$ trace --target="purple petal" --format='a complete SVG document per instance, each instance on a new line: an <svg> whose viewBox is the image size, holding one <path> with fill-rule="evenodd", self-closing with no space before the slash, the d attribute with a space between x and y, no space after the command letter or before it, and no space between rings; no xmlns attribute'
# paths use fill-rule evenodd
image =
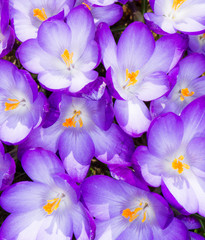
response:
<svg viewBox="0 0 205 240"><path fill-rule="evenodd" d="M205 97L201 97L193 101L183 110L181 114L181 118L183 122L184 126L184 133L183 142L188 142L192 139L194 135L197 135L199 137L204 135L205 127Z"/></svg>
<svg viewBox="0 0 205 240"><path fill-rule="evenodd" d="M148 109L144 103L145 102L143 102L137 98L134 99L129 101L119 100L115 100L114 110L117 121L122 129L128 134L134 137L136 137L147 131L151 121L151 117Z"/></svg>
<svg viewBox="0 0 205 240"><path fill-rule="evenodd" d="M45 194L45 193L49 191L49 186L41 183L27 182L20 182L11 186L5 190L1 196L1 206L7 211L11 213L22 213L35 210L35 209L42 208L43 206L43 198Z"/></svg>
<svg viewBox="0 0 205 240"><path fill-rule="evenodd" d="M137 95L140 100L146 101L150 101L158 98L165 94L169 89L169 83L167 74L164 72L155 72L145 77L137 90Z"/></svg>
<svg viewBox="0 0 205 240"><path fill-rule="evenodd" d="M49 54L53 55L57 57L61 56L63 53L65 49L70 50L71 33L70 29L68 25L62 21L55 21L49 20L51 21L46 21L42 23L39 29L38 34L38 43L41 48Z"/></svg>
<svg viewBox="0 0 205 240"><path fill-rule="evenodd" d="M30 150L26 151L22 158L21 163L22 161L22 166L24 170L31 179L35 181L44 183L48 183L48 184L53 181L52 176L53 174L60 173L65 173L64 168L62 163L58 157L53 153L40 148Z"/></svg>
<svg viewBox="0 0 205 240"><path fill-rule="evenodd" d="M95 157L99 160L107 164L115 164L130 165L130 161L132 154L134 150L134 144L132 138L130 137L122 131L118 125L114 124L112 124L110 128L106 131L102 131L102 130L96 127L95 130L90 132L90 135L94 143L95 147Z"/></svg>
<svg viewBox="0 0 205 240"><path fill-rule="evenodd" d="M117 22L121 19L123 15L123 11L122 7L116 4L112 4L107 6L101 7L97 6L92 9L92 14L94 18L96 26L97 25L100 23L103 22L109 25L110 26L114 25Z"/></svg>
<svg viewBox="0 0 205 240"><path fill-rule="evenodd" d="M71 41L71 46L72 50L76 55L76 59L78 59L84 51L87 45L90 41L94 39L95 29L95 27L92 15L86 6L81 5L81 6L76 7L71 10L67 18L67 23L70 27L72 36Z"/></svg>
<svg viewBox="0 0 205 240"><path fill-rule="evenodd" d="M202 236L196 233L192 232L190 232L190 234L191 240L205 240L205 238Z"/></svg>
<svg viewBox="0 0 205 240"><path fill-rule="evenodd" d="M159 117L153 121L149 129L148 136L148 146L150 153L160 158L166 156L176 150L177 150L181 143L183 135L183 123L181 119L176 115L172 113L168 113L164 115L160 117Z"/></svg>
<svg viewBox="0 0 205 240"><path fill-rule="evenodd" d="M117 61L117 47L114 38L110 29L108 25L104 23L100 23L97 30L96 35L96 37L99 43L101 51L102 58L105 68L107 69L111 66L115 68L116 68L118 64Z"/></svg>
<svg viewBox="0 0 205 240"><path fill-rule="evenodd" d="M144 24L140 22L134 22L128 26L121 36L119 40L117 50L118 62L120 66L120 68L124 69L128 68L130 72L131 71L135 71L140 68L148 61L152 54L154 50L155 44L155 42L152 34L145 24Z"/></svg>
<svg viewBox="0 0 205 240"><path fill-rule="evenodd" d="M201 225L198 219L192 216L188 216L180 215L176 217L181 220L185 225L188 229L196 229L201 228Z"/></svg>
<svg viewBox="0 0 205 240"><path fill-rule="evenodd" d="M80 182L84 179L90 166L91 160L93 158L95 150L93 142L91 138L86 131L81 130L77 131L76 131L72 129L68 129L60 136L59 143L59 153L64 163L65 168L68 173L75 181Z"/></svg>

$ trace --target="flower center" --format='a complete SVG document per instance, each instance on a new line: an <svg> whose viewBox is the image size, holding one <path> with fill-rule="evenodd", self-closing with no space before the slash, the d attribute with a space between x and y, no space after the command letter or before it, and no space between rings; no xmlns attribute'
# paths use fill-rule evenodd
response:
<svg viewBox="0 0 205 240"><path fill-rule="evenodd" d="M16 99L12 99L8 98L7 100L8 100L12 103L6 102L5 103L5 109L3 110L7 111L16 109L19 105L20 103L20 101Z"/></svg>
<svg viewBox="0 0 205 240"><path fill-rule="evenodd" d="M172 163L172 168L179 171L178 172L180 175L183 171L185 167L185 169L190 169L190 166L187 164L180 162L183 161L184 157L184 156L181 155L178 159L175 158Z"/></svg>
<svg viewBox="0 0 205 240"><path fill-rule="evenodd" d="M45 10L43 7L42 10L41 10L37 8L35 9L33 9L33 16L36 17L41 21L45 21L47 18L47 14L46 16Z"/></svg>
<svg viewBox="0 0 205 240"><path fill-rule="evenodd" d="M58 210L56 209L58 208L61 201L61 198L55 198L51 200L47 200L47 204L43 206L43 208L47 213L49 216L54 210Z"/></svg>
<svg viewBox="0 0 205 240"><path fill-rule="evenodd" d="M90 11L91 9L91 7L87 4L83 2L82 4L86 6Z"/></svg>
<svg viewBox="0 0 205 240"><path fill-rule="evenodd" d="M138 207L134 209L136 210L132 211L128 208L124 210L123 211L122 216L126 218L129 218L129 222L131 222L135 220L137 218L142 214L143 214L142 223L144 223L147 217L147 212L143 210L146 209L148 207L148 203L145 203L143 208L142 205L143 205L140 201L139 207Z"/></svg>
<svg viewBox="0 0 205 240"><path fill-rule="evenodd" d="M81 111L76 111L76 109L73 113L75 114L70 118L66 119L64 123L62 125L65 127L76 127L76 122L77 124L76 117L80 125L80 129L83 125L83 122L81 117L79 117L81 113Z"/></svg>
<svg viewBox="0 0 205 240"><path fill-rule="evenodd" d="M128 82L126 84L123 88L130 86L131 86L137 83L138 80L136 79L139 73L139 70L135 71L137 72L131 72L131 74L127 68L126 70L126 80L124 81Z"/></svg>
<svg viewBox="0 0 205 240"><path fill-rule="evenodd" d="M183 88L185 89L181 89L180 94L181 92L180 99L182 101L184 101L185 97L189 97L193 95L194 95L195 92L191 91L190 93L188 88Z"/></svg>
<svg viewBox="0 0 205 240"><path fill-rule="evenodd" d="M176 10L187 0L173 0L173 4L172 7L175 11Z"/></svg>
<svg viewBox="0 0 205 240"><path fill-rule="evenodd" d="M73 56L73 52L69 53L69 52L66 48L63 54L61 54L61 56L62 58L66 64L67 67L70 68L70 66L73 62L73 58L72 60Z"/></svg>

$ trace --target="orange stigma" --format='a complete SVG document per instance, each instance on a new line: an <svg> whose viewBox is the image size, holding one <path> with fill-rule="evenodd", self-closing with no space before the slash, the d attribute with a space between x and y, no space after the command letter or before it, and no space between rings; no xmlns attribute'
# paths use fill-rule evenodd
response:
<svg viewBox="0 0 205 240"><path fill-rule="evenodd" d="M41 21L45 21L47 18L47 14L46 16L45 10L43 7L42 10L41 10L37 8L35 9L33 9L33 16L36 17Z"/></svg>
<svg viewBox="0 0 205 240"><path fill-rule="evenodd" d="M62 125L65 127L76 127L77 120L76 122L75 118L76 117L80 116L81 112L82 111L76 111L75 109L73 117L66 119L64 123ZM78 121L80 125L80 129L83 125L83 122L81 118L79 118Z"/></svg>
<svg viewBox="0 0 205 240"><path fill-rule="evenodd" d="M173 4L172 7L175 11L176 10L187 0L173 0Z"/></svg>
<svg viewBox="0 0 205 240"><path fill-rule="evenodd" d="M61 199L62 198L55 198L51 200L47 200L47 204L44 206L43 207L43 208L47 213L49 216L55 209L56 211L59 206Z"/></svg>
<svg viewBox="0 0 205 240"><path fill-rule="evenodd" d="M184 156L181 155L178 159L175 158L172 163L172 168L179 171L178 172L180 175L183 171L185 167L185 169L190 169L190 166L187 164L180 162L183 161L184 157Z"/></svg>
<svg viewBox="0 0 205 240"><path fill-rule="evenodd" d="M136 210L132 211L128 208L124 210L123 209L122 216L124 216L122 217L129 218L129 222L130 222L134 221L137 217L138 218L140 214L138 213L141 211L145 209L148 205L149 204L145 203L144 207L138 207L134 209ZM147 216L146 211L144 211L143 216L142 223L145 222ZM141 206L142 206L142 203L138 204Z"/></svg>
<svg viewBox="0 0 205 240"><path fill-rule="evenodd" d="M189 97L194 95L195 92L191 91L190 93L188 88L183 88L185 89L181 89L180 94L181 92L180 99L182 101L184 101L185 97Z"/></svg>
<svg viewBox="0 0 205 240"><path fill-rule="evenodd" d="M66 64L67 67L70 68L70 66L73 62L73 58L72 60L73 56L73 52L69 53L69 52L66 48L64 52L61 56L62 58Z"/></svg>
<svg viewBox="0 0 205 240"><path fill-rule="evenodd" d="M91 9L91 7L87 4L83 2L82 4L86 6L90 11Z"/></svg>
<svg viewBox="0 0 205 240"><path fill-rule="evenodd" d="M19 105L20 103L20 101L16 99L12 99L8 98L8 100L12 102L12 103L5 102L5 109L3 110L7 111L16 109Z"/></svg>
<svg viewBox="0 0 205 240"><path fill-rule="evenodd" d="M135 71L137 72L131 72L130 74L128 69L126 69L126 83L129 79L129 81L124 87L132 86L132 85L136 84L138 80L136 79L139 73L139 70Z"/></svg>

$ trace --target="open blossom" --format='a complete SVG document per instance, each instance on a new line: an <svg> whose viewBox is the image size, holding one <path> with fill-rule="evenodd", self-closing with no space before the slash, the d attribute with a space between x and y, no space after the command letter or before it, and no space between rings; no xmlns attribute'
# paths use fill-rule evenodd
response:
<svg viewBox="0 0 205 240"><path fill-rule="evenodd" d="M37 85L32 78L29 73L23 70L19 70L16 66L9 62L4 60L0 60L0 94L1 98L0 105L0 139L7 143L15 144L25 139L32 129L40 124L42 120L44 112L44 106L46 99L43 93L38 93Z"/></svg>
<svg viewBox="0 0 205 240"><path fill-rule="evenodd" d="M59 1L53 0L25 0L27 1L21 0L10 0L11 16L13 23L16 35L19 40L23 42L27 40L32 38L36 38L38 29L43 22L48 19L64 19L74 4L74 0L57 0Z"/></svg>
<svg viewBox="0 0 205 240"><path fill-rule="evenodd" d="M199 34L205 32L205 22L204 18L205 6L205 2L202 0L150 0L150 4L154 12L155 13L145 13L144 17L145 17L147 25L154 31L159 34L171 34L175 33L179 31L190 34Z"/></svg>
<svg viewBox="0 0 205 240"><path fill-rule="evenodd" d="M27 181L16 183L5 190L1 196L1 206L7 211L11 213L4 222L0 230L1 239L12 240L25 240L30 239L34 240L38 239L49 240L59 240L72 239L73 233L76 239L88 240L93 239L92 219L89 216L87 211L79 200L80 194L79 189L65 173L62 163L55 154L39 148L39 149L28 150L23 157L22 162L22 166L24 170L33 181Z"/></svg>
<svg viewBox="0 0 205 240"><path fill-rule="evenodd" d="M109 26L113 25L121 19L123 15L123 10L121 6L117 4L110 4L105 6L101 6L97 5L96 0L94 4L92 4L92 1L88 0L77 0L75 4L75 6L77 6L81 4L84 4L91 12L93 16L95 25L97 26L100 24L98 23L104 22L108 24Z"/></svg>
<svg viewBox="0 0 205 240"><path fill-rule="evenodd" d="M148 132L148 147L144 146L141 146L137 148L134 154L134 162L138 162L141 167L142 174L146 181L152 186L157 187L161 185L162 193L170 203L180 209L192 214L197 212L203 216L205 216L205 207L204 203L205 195L205 152L205 101L205 97L203 96L190 103L181 113L180 117L172 113L167 113L153 120L153 121Z"/></svg>
<svg viewBox="0 0 205 240"><path fill-rule="evenodd" d="M192 52L197 53L201 53L205 55L205 32L204 34L196 35L189 35L189 48L191 51Z"/></svg>
<svg viewBox="0 0 205 240"><path fill-rule="evenodd" d="M148 109L144 102L156 99L165 94L169 89L169 83L167 73L176 65L187 46L187 38L182 35L176 34L169 36L162 37L155 43L153 36L145 24L138 22L134 22L128 26L121 36L117 46L108 25L104 24L100 24L98 27L97 37L101 48L102 58L104 65L107 70L107 84L116 100L114 107L115 116L119 124L124 131L130 135L136 137L147 131L151 121L151 117Z"/></svg>
<svg viewBox="0 0 205 240"><path fill-rule="evenodd" d="M0 16L1 14L0 21L0 57L3 57L12 50L15 39L15 35L12 27L10 26L9 25L9 0L1 0L0 3Z"/></svg>
<svg viewBox="0 0 205 240"><path fill-rule="evenodd" d="M51 120L54 116L55 118L55 123L45 128L41 128L34 130L26 140L20 147L21 151L26 148L31 147L42 147L50 150L54 152L58 150L67 172L75 181L80 182L84 179L90 166L91 161L94 156L104 163L130 165L130 160L131 156L134 151L134 144L131 138L124 133L116 124L112 124L113 117L113 113L107 103L106 99L101 99L98 101L78 97L74 97L64 94L57 95L57 93L51 96L51 100L55 106L59 107L59 115L55 117L55 116L50 115Z"/></svg>
<svg viewBox="0 0 205 240"><path fill-rule="evenodd" d="M82 185L82 197L91 214L95 217L96 225L96 233L95 240L108 240L136 239L141 240L145 239L152 240L171 240L175 239L186 240L188 239L188 232L185 226L178 219L173 218L173 214L165 200L160 195L146 191L140 189L130 185L127 183L122 181L118 181L106 176L92 176L85 180Z"/></svg>
<svg viewBox="0 0 205 240"><path fill-rule="evenodd" d="M97 78L98 74L97 72L93 70L98 64L99 52L97 43L94 41L95 27L91 13L86 7L81 5L71 10L67 18L67 23L59 20L47 20L39 27L37 39L30 39L23 43L18 50L18 54L21 62L24 67L31 72L39 74L38 77L39 82L46 88L52 90L63 89L67 89L71 92L79 92L83 87Z"/></svg>
<svg viewBox="0 0 205 240"><path fill-rule="evenodd" d="M7 187L12 183L16 169L15 163L13 159L10 155L11 154L7 153L5 154L3 145L0 141L0 191L4 190Z"/></svg>
<svg viewBox="0 0 205 240"><path fill-rule="evenodd" d="M164 96L151 102L150 110L153 117L155 117L163 113L169 112L173 112L179 115L185 107L191 102L195 99L201 96L205 95L205 77L200 77L205 71L205 56L201 54L193 54L188 56L179 62L179 66L174 69L170 74L171 81L172 87L171 91Z"/></svg>

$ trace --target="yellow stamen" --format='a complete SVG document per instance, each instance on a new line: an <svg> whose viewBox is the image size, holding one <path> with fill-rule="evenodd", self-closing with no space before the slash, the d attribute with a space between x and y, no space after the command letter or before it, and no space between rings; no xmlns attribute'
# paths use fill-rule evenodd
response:
<svg viewBox="0 0 205 240"><path fill-rule="evenodd" d="M143 215L142 223L144 223L146 219L146 210Z"/></svg>
<svg viewBox="0 0 205 240"><path fill-rule="evenodd" d="M180 93L181 91L180 100L183 101L184 101L185 97L189 97L194 95L195 92L191 91L190 93L188 88L183 88L185 89L181 89Z"/></svg>
<svg viewBox="0 0 205 240"><path fill-rule="evenodd" d="M173 4L172 7L175 11L176 10L187 0L173 0Z"/></svg>
<svg viewBox="0 0 205 240"><path fill-rule="evenodd" d="M70 66L73 62L73 58L72 60L73 56L73 52L69 53L69 52L66 48L64 52L61 56L62 58L66 64L69 69L70 67Z"/></svg>
<svg viewBox="0 0 205 240"><path fill-rule="evenodd" d="M75 109L73 117L66 119L64 123L62 125L65 127L76 127L77 120L76 122L75 118L76 116L80 116L81 112L82 111L76 111ZM81 118L80 117L78 121L80 125L81 128L83 126L83 122Z"/></svg>
<svg viewBox="0 0 205 240"><path fill-rule="evenodd" d="M33 16L36 17L41 21L45 21L47 18L47 14L46 16L45 10L43 7L42 10L41 10L37 8L35 9L33 9Z"/></svg>
<svg viewBox="0 0 205 240"><path fill-rule="evenodd" d="M7 111L16 109L19 105L20 103L21 102L16 99L12 99L8 98L9 101L14 102L12 103L5 102L5 109L3 110Z"/></svg>
<svg viewBox="0 0 205 240"><path fill-rule="evenodd" d="M187 164L180 162L183 161L184 157L182 155L177 159L175 158L172 163L172 168L179 171L178 172L180 175L183 171L185 167L185 169L190 169L190 166Z"/></svg>
<svg viewBox="0 0 205 240"><path fill-rule="evenodd" d="M205 32L202 36L202 38L205 38Z"/></svg>
<svg viewBox="0 0 205 240"><path fill-rule="evenodd" d="M82 4L86 6L90 11L91 9L91 7L87 4L83 2Z"/></svg>
<svg viewBox="0 0 205 240"><path fill-rule="evenodd" d="M139 73L139 70L135 71L137 72L131 72L130 74L128 69L126 69L126 83L129 79L128 85L127 83L126 87L136 84L138 80L136 79Z"/></svg>
<svg viewBox="0 0 205 240"><path fill-rule="evenodd" d="M43 209L48 213L49 216L55 209L56 211L59 206L61 199L62 198L55 198L51 200L47 200L47 203L44 207L43 205Z"/></svg>

